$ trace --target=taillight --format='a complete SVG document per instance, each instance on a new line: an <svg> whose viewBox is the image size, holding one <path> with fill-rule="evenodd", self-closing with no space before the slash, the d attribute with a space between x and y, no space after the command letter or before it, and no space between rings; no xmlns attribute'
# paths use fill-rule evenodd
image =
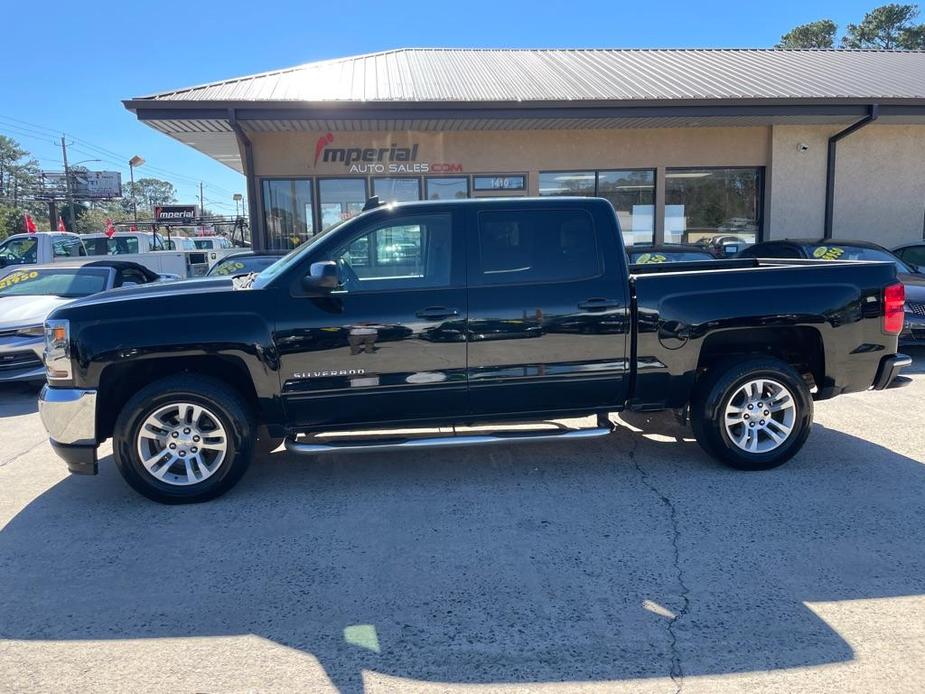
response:
<svg viewBox="0 0 925 694"><path fill-rule="evenodd" d="M886 287L884 291L884 307L882 328L885 333L892 335L896 335L900 334L903 328L904 318L904 313L905 291L902 283L896 283Z"/></svg>

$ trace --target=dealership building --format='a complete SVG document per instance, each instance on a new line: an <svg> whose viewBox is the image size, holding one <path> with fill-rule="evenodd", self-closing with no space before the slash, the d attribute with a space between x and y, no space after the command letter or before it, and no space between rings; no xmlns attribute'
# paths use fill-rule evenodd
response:
<svg viewBox="0 0 925 694"><path fill-rule="evenodd" d="M314 63L131 99L124 103L142 122L245 174L254 247L288 247L359 211L371 194L387 201L530 195L596 195L612 200L628 242L694 242L728 235L748 242L791 237L823 237L870 240L887 246L922 239L925 231L925 52L836 50L580 50L403 49Z"/></svg>

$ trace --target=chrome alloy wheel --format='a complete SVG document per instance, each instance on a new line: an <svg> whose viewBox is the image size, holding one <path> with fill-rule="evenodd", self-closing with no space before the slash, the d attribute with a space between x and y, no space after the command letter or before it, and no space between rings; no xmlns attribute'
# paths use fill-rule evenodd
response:
<svg viewBox="0 0 925 694"><path fill-rule="evenodd" d="M765 453L775 450L789 438L793 430L796 416L796 405L792 393L781 383L768 379L756 379L747 382L738 388L729 399L725 409L724 423L728 437L738 448L749 453Z"/></svg>
<svg viewBox="0 0 925 694"><path fill-rule="evenodd" d="M156 479L173 486L186 486L199 483L213 475L225 461L227 450L227 435L218 417L208 409L192 403L171 403L157 409L144 420L137 437L137 449L142 465Z"/></svg>

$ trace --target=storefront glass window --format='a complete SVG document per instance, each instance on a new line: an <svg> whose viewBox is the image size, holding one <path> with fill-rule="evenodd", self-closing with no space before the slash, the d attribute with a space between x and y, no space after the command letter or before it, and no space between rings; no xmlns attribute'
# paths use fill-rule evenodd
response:
<svg viewBox="0 0 925 694"><path fill-rule="evenodd" d="M668 169L666 173L665 238L669 242L699 243L712 246L740 242L754 244L759 233L761 202L761 168L711 168L707 169Z"/></svg>
<svg viewBox="0 0 925 694"><path fill-rule="evenodd" d="M367 197L366 179L361 178L352 178L348 179L319 179L319 197L322 231L339 222L359 214L366 203Z"/></svg>
<svg viewBox="0 0 925 694"><path fill-rule="evenodd" d="M584 172L555 172L539 173L539 195L544 196L593 196L595 192L595 172L591 171Z"/></svg>
<svg viewBox="0 0 925 694"><path fill-rule="evenodd" d="M311 181L307 179L290 179L286 180L263 180L263 195L268 247L272 249L283 249L294 248L308 239L314 232L312 213L312 190Z"/></svg>
<svg viewBox="0 0 925 694"><path fill-rule="evenodd" d="M426 179L427 190L426 195L427 199L436 200L465 199L469 197L469 189L468 178L464 177L430 177Z"/></svg>
<svg viewBox="0 0 925 694"><path fill-rule="evenodd" d="M652 243L654 239L655 170L647 170L619 170L598 172L597 195L609 200L615 209L623 232L624 240L627 245Z"/></svg>
<svg viewBox="0 0 925 694"><path fill-rule="evenodd" d="M420 199L420 181L416 178L373 178L373 194L378 196L382 202L392 202L415 201Z"/></svg>
<svg viewBox="0 0 925 694"><path fill-rule="evenodd" d="M573 172L542 172L539 176L539 192L541 196L598 196L608 199L615 208L627 245L652 243L654 236L654 210L655 170L640 170L589 171Z"/></svg>

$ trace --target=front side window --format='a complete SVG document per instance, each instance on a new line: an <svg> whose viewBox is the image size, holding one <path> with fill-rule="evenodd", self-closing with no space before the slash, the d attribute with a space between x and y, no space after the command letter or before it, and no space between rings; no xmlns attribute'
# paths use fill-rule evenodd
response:
<svg viewBox="0 0 925 694"><path fill-rule="evenodd" d="M319 195L321 219L321 228L324 230L340 222L357 215L362 211L368 197L365 178L333 179L319 179Z"/></svg>
<svg viewBox="0 0 925 694"><path fill-rule="evenodd" d="M420 183L418 178L373 178L373 194L378 196L383 203L396 202L415 201L420 199Z"/></svg>
<svg viewBox="0 0 925 694"><path fill-rule="evenodd" d="M334 253L332 258L338 262L343 288L349 291L362 291L386 289L408 289L446 287L450 285L452 217L448 214L411 216L389 221L357 235Z"/></svg>
<svg viewBox="0 0 925 694"><path fill-rule="evenodd" d="M0 244L0 259L7 264L16 264L35 263L37 260L37 242L35 238L29 237L10 238Z"/></svg>
<svg viewBox="0 0 925 694"><path fill-rule="evenodd" d="M666 173L665 230L666 241L672 242L721 244L726 243L754 244L757 239L760 224L762 168L706 168L702 169L668 169Z"/></svg>
<svg viewBox="0 0 925 694"><path fill-rule="evenodd" d="M598 275L601 270L592 221L586 211L546 210L531 211L482 212L479 216L479 262L472 279L478 284L487 285L557 282L589 278Z"/></svg>
<svg viewBox="0 0 925 694"><path fill-rule="evenodd" d="M291 179L287 180L263 180L263 194L268 247L275 249L288 249L298 246L314 234L314 228L312 210L312 185L309 179Z"/></svg>

